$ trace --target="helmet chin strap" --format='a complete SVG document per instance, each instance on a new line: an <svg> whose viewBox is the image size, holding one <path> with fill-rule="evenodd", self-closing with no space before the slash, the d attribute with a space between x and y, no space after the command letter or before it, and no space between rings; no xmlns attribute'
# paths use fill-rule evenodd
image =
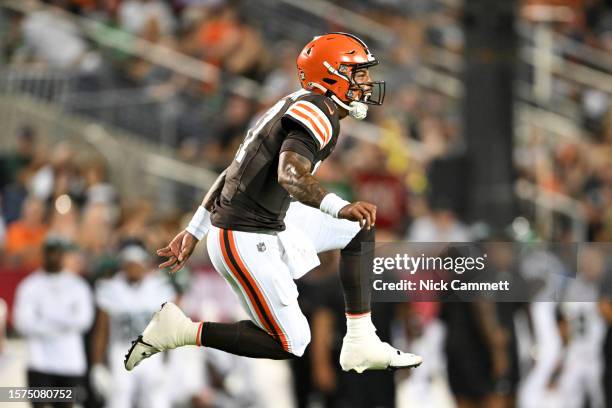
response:
<svg viewBox="0 0 612 408"><path fill-rule="evenodd" d="M360 102L354 101L347 105L340 100L336 95L331 95L331 99L340 106L348 111L350 116L358 120L362 120L366 118L368 110L368 105Z"/></svg>
<svg viewBox="0 0 612 408"><path fill-rule="evenodd" d="M366 118L368 110L368 105L360 102L354 101L350 102L348 105L339 99L336 95L332 94L331 99L337 104L348 112L351 117L358 120L362 120ZM325 93L329 92L327 89L318 83L312 82L311 86L316 88L320 90Z"/></svg>

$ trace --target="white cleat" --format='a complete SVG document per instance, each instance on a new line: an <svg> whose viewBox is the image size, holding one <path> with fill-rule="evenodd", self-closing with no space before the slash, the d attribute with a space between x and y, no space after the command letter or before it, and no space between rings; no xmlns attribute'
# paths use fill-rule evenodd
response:
<svg viewBox="0 0 612 408"><path fill-rule="evenodd" d="M417 355L403 352L382 341L373 333L367 337L353 338L345 336L340 356L340 365L344 371L354 370L358 373L362 373L366 370L391 370L418 367L422 362L422 357Z"/></svg>
<svg viewBox="0 0 612 408"><path fill-rule="evenodd" d="M171 302L168 302L163 304L160 310L155 312L151 320L140 336L136 340L132 341L132 345L125 357L124 364L126 369L130 371L135 367L143 360L162 351L172 349L186 345L196 345L199 332L200 324L192 321L182 312L180 308Z"/></svg>

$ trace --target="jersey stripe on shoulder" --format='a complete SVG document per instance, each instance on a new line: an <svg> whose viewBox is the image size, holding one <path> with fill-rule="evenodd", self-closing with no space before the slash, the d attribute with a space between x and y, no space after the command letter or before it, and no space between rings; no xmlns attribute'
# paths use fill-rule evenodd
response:
<svg viewBox="0 0 612 408"><path fill-rule="evenodd" d="M319 145L319 149L322 149L326 143L325 134L321 131L319 127L313 119L306 113L299 109L290 109L285 113L303 125L312 135L317 141Z"/></svg>
<svg viewBox="0 0 612 408"><path fill-rule="evenodd" d="M331 123L328 118L319 107L312 103L307 101L298 101L294 106L298 107L303 108L313 115L318 122L324 127L328 136L331 137L333 132Z"/></svg>
<svg viewBox="0 0 612 408"><path fill-rule="evenodd" d="M331 123L329 120L319 107L310 102L301 100L294 103L285 113L290 116L306 127L319 143L319 148L321 149L331 140L333 132Z"/></svg>

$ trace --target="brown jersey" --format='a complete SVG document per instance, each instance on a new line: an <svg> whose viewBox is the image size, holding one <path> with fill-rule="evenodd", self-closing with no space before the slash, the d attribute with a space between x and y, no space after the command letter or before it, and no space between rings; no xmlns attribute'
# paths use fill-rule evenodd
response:
<svg viewBox="0 0 612 408"><path fill-rule="evenodd" d="M211 215L212 224L220 228L251 232L284 230L285 226L283 221L290 202L290 195L278 182L278 175L277 171L280 153L287 150L294 151L311 160L313 172L319 163L330 155L334 148L339 134L339 116L336 105L328 97L307 91L301 90L280 100L259 118L247 134L226 172L225 183L220 195L215 202Z"/></svg>

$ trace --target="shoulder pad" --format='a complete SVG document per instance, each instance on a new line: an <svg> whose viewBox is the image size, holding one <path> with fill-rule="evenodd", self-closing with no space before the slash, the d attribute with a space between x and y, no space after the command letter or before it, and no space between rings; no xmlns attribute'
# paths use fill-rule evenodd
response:
<svg viewBox="0 0 612 408"><path fill-rule="evenodd" d="M292 103L285 113L284 117L288 117L303 127L318 143L319 149L323 149L332 138L336 130L338 122L338 114L337 109L333 103L327 98L321 95L315 94L312 94L301 97Z"/></svg>

